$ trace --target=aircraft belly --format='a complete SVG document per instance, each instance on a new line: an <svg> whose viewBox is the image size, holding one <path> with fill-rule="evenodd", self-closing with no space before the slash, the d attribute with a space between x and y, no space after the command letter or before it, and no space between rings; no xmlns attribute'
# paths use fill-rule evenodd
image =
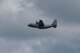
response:
<svg viewBox="0 0 80 53"><path fill-rule="evenodd" d="M51 27L52 26L46 25L42 27L39 27L39 29L46 29Z"/></svg>
<svg viewBox="0 0 80 53"><path fill-rule="evenodd" d="M44 28L50 28L52 26L48 25L45 25Z"/></svg>

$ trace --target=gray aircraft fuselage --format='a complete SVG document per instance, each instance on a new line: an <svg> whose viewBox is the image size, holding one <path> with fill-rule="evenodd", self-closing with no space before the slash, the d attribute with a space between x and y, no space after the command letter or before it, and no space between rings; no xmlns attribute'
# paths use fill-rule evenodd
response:
<svg viewBox="0 0 80 53"><path fill-rule="evenodd" d="M53 26L49 25L45 25L41 27L39 27L39 25L32 23L27 26L34 28L43 29L51 28Z"/></svg>
<svg viewBox="0 0 80 53"><path fill-rule="evenodd" d="M52 27L56 28L57 26L57 20L55 19L53 23L50 25L45 25L42 20L38 20L40 21L35 23L31 23L27 26L34 28L43 29L47 29Z"/></svg>

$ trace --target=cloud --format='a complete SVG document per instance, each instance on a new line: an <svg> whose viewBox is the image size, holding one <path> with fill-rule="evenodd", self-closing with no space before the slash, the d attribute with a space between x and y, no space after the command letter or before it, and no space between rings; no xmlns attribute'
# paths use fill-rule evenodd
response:
<svg viewBox="0 0 80 53"><path fill-rule="evenodd" d="M68 1L64 0L35 0L35 2L34 2L36 6L36 8L38 8L40 10L44 11L45 13L46 14L50 16L56 16L60 19L62 19L66 22L70 22L68 23L73 22L71 23L75 22L73 23L77 22L77 24L80 20L79 16L80 17L79 13L80 15L80 8L79 4L80 4L79 0L66 0Z"/></svg>
<svg viewBox="0 0 80 53"><path fill-rule="evenodd" d="M55 15L55 13L54 13L54 16L51 15L51 16L49 16L50 13L48 13L50 10L49 10L50 7L51 9L54 9L49 6L49 8L46 7L46 5L50 4L50 3L52 4L52 0L49 1L50 3L47 4L46 3L43 3L43 1L45 2L45 0L42 1L42 0L38 0L36 1L36 0L34 1L34 0L7 0L7 1L6 0L2 0L1 4L0 5L1 8L0 11L2 11L0 12L0 53L74 53L75 52L75 53L80 53L79 49L80 49L80 41L79 40L80 40L80 38L79 38L80 36L79 35L80 33L79 32L80 31L80 28L79 25L74 23L73 24L66 23L63 21L64 19L59 19L59 18L56 19L58 20L58 27L55 29L54 28L46 29L47 30L33 29L33 28L30 28L26 26L30 23L34 22L35 23L36 20L42 19L44 21L45 24L51 24L53 22L54 18L50 18L50 17L55 17L56 18L56 15L58 15L58 14ZM38 3L40 5L39 7L40 9L36 8L35 3L37 4L37 2L40 2L40 3ZM48 15L45 15L44 12L47 12L48 13ZM46 4L45 6L45 10L44 10L44 6L43 6L44 4ZM51 11L51 14L53 14L53 12ZM46 0L46 2L48 2L48 0ZM58 6L54 6L54 7L58 7ZM55 1L54 4L56 4ZM57 0L56 2L58 2ZM42 9L41 11L40 9ZM61 12L61 10L59 10ZM62 14L60 14L61 16ZM57 8L54 8L57 9ZM62 2L60 1L60 2ZM7 7L7 6L9 6ZM67 2L67 1L66 1ZM43 5L42 5L43 4ZM41 5L42 5L42 6ZM62 6L62 5L61 5ZM40 6L41 6L41 7ZM42 8L43 7L43 8ZM62 9L62 8L61 8ZM43 10L43 11L42 11ZM48 11L47 10L48 10Z"/></svg>
<svg viewBox="0 0 80 53"><path fill-rule="evenodd" d="M21 7L19 3L22 1L20 0L6 0L8 1L4 0L3 0L0 5L1 10L4 10L10 12L8 11L12 12L10 11L15 12L19 12L17 11L21 10Z"/></svg>
<svg viewBox="0 0 80 53"><path fill-rule="evenodd" d="M28 41L20 41L8 40L1 38L0 37L0 41L1 45L0 43L1 49L0 47L1 51L0 52L2 53L6 53L4 52L9 53L27 53L25 52L30 53L35 53L39 52L40 53L40 52L44 53L46 49L46 46L48 46L51 42L51 41L46 45L45 44L47 43L47 39L45 38L46 39L43 38L30 40ZM54 42L56 43L55 40Z"/></svg>
<svg viewBox="0 0 80 53"><path fill-rule="evenodd" d="M58 39L54 37L42 37L44 38L40 37L42 38L37 38L29 40L22 40L20 41L16 40L18 41L14 40L9 40L2 38L0 38L0 52L3 53L27 53L25 52L30 53L54 53L52 52L57 53L65 53L63 52L68 53L66 52L71 53L75 53L75 52L79 53L80 43L79 42L75 42L78 40L74 41L75 40L72 41L64 39Z"/></svg>

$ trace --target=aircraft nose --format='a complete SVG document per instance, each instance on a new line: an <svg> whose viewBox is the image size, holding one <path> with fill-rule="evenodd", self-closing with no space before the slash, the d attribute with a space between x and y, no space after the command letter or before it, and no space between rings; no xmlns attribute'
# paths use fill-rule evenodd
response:
<svg viewBox="0 0 80 53"><path fill-rule="evenodd" d="M27 25L30 26L30 24Z"/></svg>

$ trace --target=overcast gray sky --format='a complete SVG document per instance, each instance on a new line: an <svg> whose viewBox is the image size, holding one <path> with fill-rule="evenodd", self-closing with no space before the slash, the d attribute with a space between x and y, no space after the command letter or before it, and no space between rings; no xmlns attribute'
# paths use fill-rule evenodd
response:
<svg viewBox="0 0 80 53"><path fill-rule="evenodd" d="M0 0L0 53L80 53L80 17L79 19L80 15L80 1L78 0ZM45 24L51 24L55 18L56 19L58 20L58 27L56 29L52 28L44 30L36 29L31 28L27 27L28 24L33 22L34 24L36 20L38 20L41 19L43 20Z"/></svg>

